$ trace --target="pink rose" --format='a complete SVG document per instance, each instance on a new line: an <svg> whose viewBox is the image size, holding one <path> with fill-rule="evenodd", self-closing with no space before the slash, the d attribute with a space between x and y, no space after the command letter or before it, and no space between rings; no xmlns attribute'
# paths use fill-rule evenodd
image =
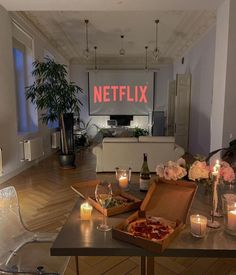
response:
<svg viewBox="0 0 236 275"><path fill-rule="evenodd" d="M156 169L156 173L158 176L163 178L164 176L164 166L162 163L161 165L157 165Z"/></svg>
<svg viewBox="0 0 236 275"><path fill-rule="evenodd" d="M182 178L187 174L186 169L178 165L174 162L170 161L168 161L166 167L164 169L164 178L168 180L177 180Z"/></svg>
<svg viewBox="0 0 236 275"><path fill-rule="evenodd" d="M207 166L205 160L204 162L200 161L195 161L191 166L189 170L188 176L190 180L196 181L194 180L208 179L209 175L209 167Z"/></svg>
<svg viewBox="0 0 236 275"><path fill-rule="evenodd" d="M221 167L220 171L220 175L224 181L231 183L235 180L235 174L233 169L231 169L233 168L229 166L227 167L226 165L225 167Z"/></svg>

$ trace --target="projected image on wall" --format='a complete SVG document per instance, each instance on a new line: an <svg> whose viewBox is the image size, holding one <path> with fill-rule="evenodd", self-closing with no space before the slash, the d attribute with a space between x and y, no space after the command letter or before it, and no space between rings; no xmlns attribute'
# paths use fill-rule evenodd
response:
<svg viewBox="0 0 236 275"><path fill-rule="evenodd" d="M152 111L153 107L153 72L121 70L117 71L107 71L89 72L89 95L90 115L148 115L148 113Z"/></svg>

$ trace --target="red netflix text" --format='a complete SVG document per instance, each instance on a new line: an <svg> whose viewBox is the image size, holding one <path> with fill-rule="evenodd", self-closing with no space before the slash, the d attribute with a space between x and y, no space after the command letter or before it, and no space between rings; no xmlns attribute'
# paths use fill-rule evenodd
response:
<svg viewBox="0 0 236 275"><path fill-rule="evenodd" d="M142 86L140 84L139 86L135 86L132 88L129 86L94 86L93 91L93 102L96 103L100 103L105 102L103 103L114 102L121 102L123 101L132 102L147 103L147 85Z"/></svg>

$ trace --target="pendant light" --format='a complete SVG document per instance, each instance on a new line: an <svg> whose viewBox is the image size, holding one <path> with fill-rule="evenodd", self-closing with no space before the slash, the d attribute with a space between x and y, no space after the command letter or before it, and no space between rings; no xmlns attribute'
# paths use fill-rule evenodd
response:
<svg viewBox="0 0 236 275"><path fill-rule="evenodd" d="M148 69L148 46L145 46L145 71L149 70Z"/></svg>
<svg viewBox="0 0 236 275"><path fill-rule="evenodd" d="M97 63L97 46L94 46L94 70L98 70Z"/></svg>
<svg viewBox="0 0 236 275"><path fill-rule="evenodd" d="M123 43L124 37L124 35L119 36L121 37L121 49L119 51L120 56L124 56L125 54L124 43L123 45L124 41Z"/></svg>
<svg viewBox="0 0 236 275"><path fill-rule="evenodd" d="M85 19L85 36L86 42L85 40L86 44L86 48L83 53L86 58L88 59L89 58L89 54L88 39L88 26L89 20L87 19Z"/></svg>
<svg viewBox="0 0 236 275"><path fill-rule="evenodd" d="M153 52L154 59L157 60L158 60L160 53L159 49L158 48L158 28L159 20L157 19L155 20L156 28L156 41L155 48Z"/></svg>

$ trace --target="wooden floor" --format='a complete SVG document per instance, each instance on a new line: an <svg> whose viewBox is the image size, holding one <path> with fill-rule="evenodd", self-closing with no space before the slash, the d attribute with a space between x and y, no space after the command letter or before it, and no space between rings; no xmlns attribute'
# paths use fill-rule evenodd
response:
<svg viewBox="0 0 236 275"><path fill-rule="evenodd" d="M54 155L34 166L1 185L1 187L14 185L18 193L23 219L28 228L32 230L54 232L59 230L65 221L77 198L74 192L70 189L70 185L77 182L97 178L110 179L114 177L113 173L101 174L96 175L95 170L95 158L92 154L90 149L81 149L77 156L77 168L73 170L62 170L59 168L56 155ZM155 264L156 274L160 275L189 274L193 275L208 274L221 275L225 274L236 275L236 260L232 259L200 258L164 258L155 258ZM81 275L97 275L101 274L108 275L134 275L139 274L139 258L135 257L94 257L80 257L80 265ZM75 275L74 257L71 260L65 274L68 275Z"/></svg>

